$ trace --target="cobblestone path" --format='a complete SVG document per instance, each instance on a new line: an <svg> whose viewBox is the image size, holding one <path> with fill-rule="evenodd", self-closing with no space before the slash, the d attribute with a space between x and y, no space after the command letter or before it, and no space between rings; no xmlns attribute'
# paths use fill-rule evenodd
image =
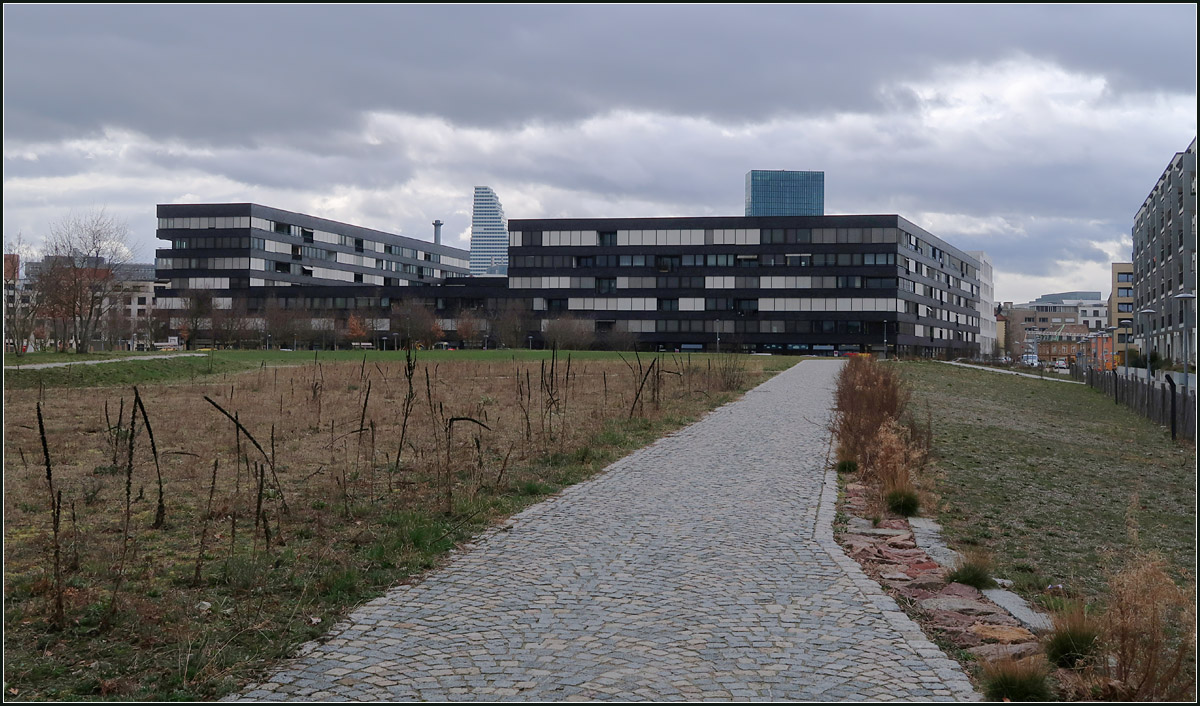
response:
<svg viewBox="0 0 1200 706"><path fill-rule="evenodd" d="M621 460L597 477L516 515L507 529L494 529L419 584L400 587L358 609L323 642L306 644L299 656L235 698L249 700L767 700L965 700L978 698L963 674L834 543L831 530L836 480L825 468L828 446L827 419L837 361L804 361L695 424Z"/></svg>

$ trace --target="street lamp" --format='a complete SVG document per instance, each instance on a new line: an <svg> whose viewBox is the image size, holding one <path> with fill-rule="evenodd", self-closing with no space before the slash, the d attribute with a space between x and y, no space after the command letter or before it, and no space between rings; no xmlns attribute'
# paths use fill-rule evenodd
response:
<svg viewBox="0 0 1200 706"><path fill-rule="evenodd" d="M1129 373L1128 358L1128 352L1129 330L1134 319L1120 319L1119 322L1120 327L1126 330L1124 343L1123 362L1124 372L1122 377L1128 377Z"/></svg>
<svg viewBox="0 0 1200 706"><path fill-rule="evenodd" d="M1191 311L1196 295L1191 293L1183 293L1174 295L1173 299L1179 300L1183 306L1183 314L1182 321L1184 329L1184 354L1183 358L1184 368L1184 398L1187 399L1187 395L1188 381L1190 377L1190 359L1191 319Z"/></svg>
<svg viewBox="0 0 1200 706"><path fill-rule="evenodd" d="M1146 377L1148 385L1152 385L1152 368L1150 360L1150 356L1152 341L1149 330L1149 325L1145 327L1146 354L1146 363L1147 375ZM1139 315L1152 315L1157 314L1157 311L1148 307L1138 312Z"/></svg>
<svg viewBox="0 0 1200 706"><path fill-rule="evenodd" d="M716 319L716 345L717 353L720 353L720 345L721 319Z"/></svg>

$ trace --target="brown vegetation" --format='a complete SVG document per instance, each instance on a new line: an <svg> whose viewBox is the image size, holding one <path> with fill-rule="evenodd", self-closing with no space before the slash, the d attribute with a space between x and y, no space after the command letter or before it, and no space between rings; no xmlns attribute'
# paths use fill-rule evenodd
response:
<svg viewBox="0 0 1200 706"><path fill-rule="evenodd" d="M918 501L914 475L923 469L929 454L929 434L919 424L905 416L910 394L893 364L880 363L867 356L850 357L839 373L836 386L832 430L838 442L838 461L855 461L862 482L873 488L877 495L876 506L881 512L884 505L899 515L915 515Z"/></svg>
<svg viewBox="0 0 1200 706"><path fill-rule="evenodd" d="M6 684L26 699L94 695L192 699L217 697L254 669L332 624L347 607L409 574L430 567L446 549L531 501L571 483L724 400L725 381L712 366L677 356L579 362L561 354L543 362L321 363L270 369L198 383L124 388L61 390L43 400L47 460L41 472L36 392L6 392L5 506Z"/></svg>

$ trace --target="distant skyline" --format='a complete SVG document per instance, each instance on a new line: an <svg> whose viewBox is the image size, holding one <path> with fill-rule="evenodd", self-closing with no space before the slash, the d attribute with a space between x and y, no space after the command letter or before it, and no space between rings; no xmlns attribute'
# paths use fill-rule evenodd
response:
<svg viewBox="0 0 1200 706"><path fill-rule="evenodd" d="M152 262L157 203L253 202L432 241L432 220L445 221L444 244L468 249L474 187L485 183L498 193L508 218L738 215L744 212L744 175L753 169L824 171L826 214L899 214L963 250L986 250L995 266L995 301L1025 302L1049 292L1109 289L1109 262L1130 260L1133 217L1167 164L1196 134L1196 5L670 5L364 5L8 5L4 6L4 234L37 244L66 213L102 206L130 223L139 261Z"/></svg>

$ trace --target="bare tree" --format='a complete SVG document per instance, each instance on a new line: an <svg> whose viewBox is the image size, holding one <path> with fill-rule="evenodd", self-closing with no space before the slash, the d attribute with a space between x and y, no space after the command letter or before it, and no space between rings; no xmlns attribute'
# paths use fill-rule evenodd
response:
<svg viewBox="0 0 1200 706"><path fill-rule="evenodd" d="M542 333L546 346L556 346L560 349L581 350L588 350L595 341L595 324L593 320L578 318L570 314L562 314L554 318L548 320Z"/></svg>
<svg viewBox="0 0 1200 706"><path fill-rule="evenodd" d="M30 284L21 277L21 258L30 254L22 236L19 232L14 239L5 239L3 276L4 294L4 336L6 346L11 339L14 355L20 356L25 354L25 344L34 332L41 309L41 289Z"/></svg>
<svg viewBox="0 0 1200 706"><path fill-rule="evenodd" d="M440 340L444 333L433 312L429 307L412 299L405 299L392 305L392 330L398 332L406 343L428 345L435 341Z"/></svg>
<svg viewBox="0 0 1200 706"><path fill-rule="evenodd" d="M478 341L483 332L483 324L477 319L470 315L463 313L456 320L456 334L461 341L464 348L468 347Z"/></svg>
<svg viewBox="0 0 1200 706"><path fill-rule="evenodd" d="M161 309L141 316L136 321L134 325L139 337L144 340L148 350L153 350L155 342L166 341L169 329L169 310Z"/></svg>
<svg viewBox="0 0 1200 706"><path fill-rule="evenodd" d="M247 309L244 300L219 302L214 298L211 313L212 329L214 342L226 348L241 347L245 341L258 337L256 332L252 330Z"/></svg>
<svg viewBox="0 0 1200 706"><path fill-rule="evenodd" d="M504 301L494 314L491 329L502 345L509 348L523 348L532 325L530 313L519 300L511 299Z"/></svg>
<svg viewBox="0 0 1200 706"><path fill-rule="evenodd" d="M183 311L182 322L179 328L179 334L185 345L185 350L191 350L201 336L201 332L208 332L211 336L212 292L195 290L189 293L187 300L187 307Z"/></svg>
<svg viewBox="0 0 1200 706"><path fill-rule="evenodd" d="M264 302L261 312L261 316L265 333L273 342L282 347L294 345L298 339L312 334L311 320L298 309L293 306L285 308L283 301L273 295Z"/></svg>
<svg viewBox="0 0 1200 706"><path fill-rule="evenodd" d="M616 351L632 351L636 350L638 342L637 336L626 328L618 328L614 327L602 335L598 335L599 340L604 349Z"/></svg>
<svg viewBox="0 0 1200 706"><path fill-rule="evenodd" d="M50 287L70 324L70 334L75 343L76 352L85 352L98 326L108 312L117 302L117 293L122 289L120 269L132 261L128 225L99 208L83 214L71 213L51 226L39 281L43 286Z"/></svg>

